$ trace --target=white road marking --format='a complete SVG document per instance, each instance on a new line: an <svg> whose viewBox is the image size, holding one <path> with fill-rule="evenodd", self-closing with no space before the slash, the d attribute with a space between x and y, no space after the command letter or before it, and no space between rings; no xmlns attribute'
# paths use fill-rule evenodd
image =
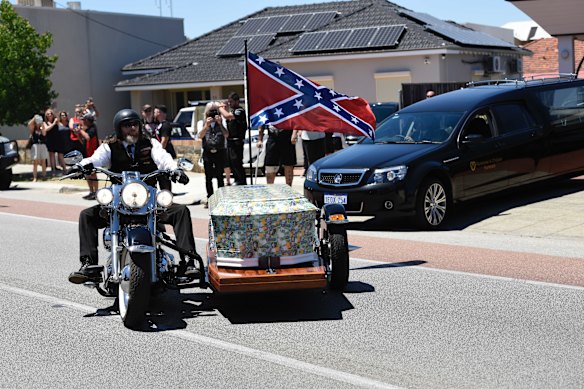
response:
<svg viewBox="0 0 584 389"><path fill-rule="evenodd" d="M159 333L163 336L170 336L182 339L187 341L212 347L226 351L250 357L312 374L357 386L367 388L382 388L391 389L399 387L369 378L313 364L288 357L232 343L182 330ZM15 287L0 283L0 290L43 301L53 305L57 305L71 308L75 310L87 313L93 313L97 311L97 308L63 299ZM120 320L118 316L104 316L101 318Z"/></svg>

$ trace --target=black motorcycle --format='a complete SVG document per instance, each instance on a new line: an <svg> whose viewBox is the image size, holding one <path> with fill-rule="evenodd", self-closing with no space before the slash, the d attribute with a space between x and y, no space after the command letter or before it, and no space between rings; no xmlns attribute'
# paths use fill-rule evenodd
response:
<svg viewBox="0 0 584 389"><path fill-rule="evenodd" d="M96 199L101 206L100 216L108 220L108 225L103 232L103 243L106 250L110 253L105 266L91 266L96 275L96 279L84 284L94 288L104 297L116 297L119 313L126 327L135 328L144 324L152 290L176 289L182 285L206 287L204 265L201 257L195 252L188 251L176 245L176 241L172 239L158 228L158 221L163 218L166 210L173 202L173 194L167 190L160 190L147 184L162 176L176 181L178 177L175 171L165 170L157 170L147 174L141 174L135 171L125 171L121 173L115 173L103 168L78 165L82 158L79 152L74 151L66 155L67 165L75 165L75 171L62 177L62 179L83 177L94 172L103 173L112 184L96 192ZM183 276L180 266L187 259L192 259L197 263L199 271L196 279ZM189 160L181 158L178 162L179 169L186 170L192 169L193 165ZM180 261L175 260L174 255L162 248L169 248L179 253Z"/></svg>

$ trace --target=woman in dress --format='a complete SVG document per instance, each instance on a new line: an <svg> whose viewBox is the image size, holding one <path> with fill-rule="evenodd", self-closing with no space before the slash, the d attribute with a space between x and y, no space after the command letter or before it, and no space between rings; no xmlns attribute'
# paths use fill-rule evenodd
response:
<svg viewBox="0 0 584 389"><path fill-rule="evenodd" d="M49 155L45 142L46 138L46 133L43 124L43 119L40 115L36 115L28 122L29 134L32 139L31 156L33 163L33 182L37 182L37 175L38 165L40 164L42 168L42 178L46 178L46 160Z"/></svg>
<svg viewBox="0 0 584 389"><path fill-rule="evenodd" d="M59 152L60 144L60 139L58 131L58 119L55 115L53 109L46 109L44 116L44 121L42 125L44 127L45 133L46 138L45 143L49 153L49 162L51 169L51 174L55 174L57 170L56 163L55 154ZM61 157L59 160L59 164L63 170L65 166L64 160L61 155Z"/></svg>

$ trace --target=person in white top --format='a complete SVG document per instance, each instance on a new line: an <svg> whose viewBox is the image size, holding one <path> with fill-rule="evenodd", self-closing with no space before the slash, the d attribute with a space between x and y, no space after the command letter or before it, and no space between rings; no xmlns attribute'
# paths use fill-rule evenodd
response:
<svg viewBox="0 0 584 389"><path fill-rule="evenodd" d="M125 109L118 112L114 118L114 128L116 132L116 136L99 146L92 156L84 159L75 167L78 171L87 169L90 163L95 167L108 167L112 172L137 171L144 174L160 169L176 170L179 183L188 184L188 178L182 170L177 170L177 165L175 161L156 139L149 139L142 134L142 123L137 112L129 109ZM90 280L94 276L89 267L98 263L98 229L107 227L108 221L99 215L101 208L99 204L81 211L79 219L79 232L81 269L70 274L69 281L76 284L81 284ZM172 225L176 236L177 245L189 251L196 252L192 228L190 212L185 205L173 204L166 211L166 218L160 222ZM185 270L184 274L188 276L197 272L194 262L191 260L180 267Z"/></svg>

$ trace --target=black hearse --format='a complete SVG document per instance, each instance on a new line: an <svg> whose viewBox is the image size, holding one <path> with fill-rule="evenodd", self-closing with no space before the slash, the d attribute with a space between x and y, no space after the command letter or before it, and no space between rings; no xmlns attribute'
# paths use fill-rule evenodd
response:
<svg viewBox="0 0 584 389"><path fill-rule="evenodd" d="M525 184L560 176L572 176L584 173L584 80L570 76L523 81L494 81L472 84L467 88L451 92L418 102L395 113L377 128L375 141L365 139L353 146L319 160L308 168L304 187L306 196L319 207L327 203L343 203L348 213L379 216L414 215L421 229L439 228L451 211L454 203Z"/></svg>

